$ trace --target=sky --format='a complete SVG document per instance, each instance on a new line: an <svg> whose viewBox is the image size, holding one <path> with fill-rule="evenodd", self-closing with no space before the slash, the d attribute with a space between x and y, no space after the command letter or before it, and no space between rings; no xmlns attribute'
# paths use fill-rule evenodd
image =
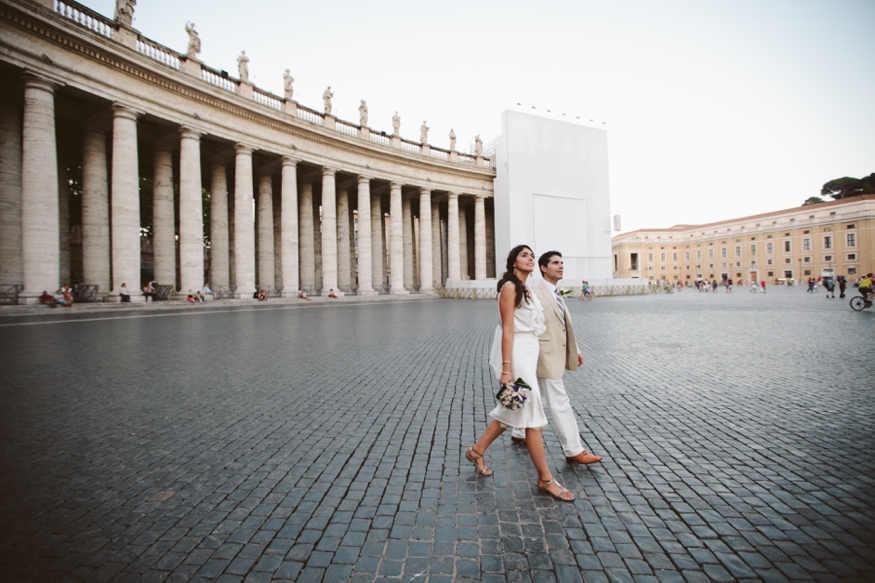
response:
<svg viewBox="0 0 875 583"><path fill-rule="evenodd" d="M458 137L458 150L469 151L478 133L486 144L501 134L501 112L513 108L578 117L608 131L611 214L621 216L621 232L723 220L799 206L832 178L867 176L875 170L875 0L540 0L442 0L434 3L411 0L234 1L224 0L138 0L133 25L143 36L183 53L187 50L186 21L194 22L202 43L201 61L237 77L237 56L244 49L249 57L250 82L282 97L285 68L293 75L297 102L322 111L322 93L329 84L334 92L333 114L357 124L360 99L368 102L370 127L390 131L393 112L400 112L402 136L418 141L421 122L430 126L429 143L447 148L451 127ZM79 0L90 8L112 18L115 0Z"/></svg>

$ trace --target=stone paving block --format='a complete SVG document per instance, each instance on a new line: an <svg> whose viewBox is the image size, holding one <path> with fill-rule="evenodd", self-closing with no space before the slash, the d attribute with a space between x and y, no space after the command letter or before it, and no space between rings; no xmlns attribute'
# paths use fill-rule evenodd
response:
<svg viewBox="0 0 875 583"><path fill-rule="evenodd" d="M416 299L322 305L231 308L220 313L152 317L149 310L88 321L63 315L0 317L0 390L5 449L0 454L0 516L0 570L21 579L130 580L398 580L419 572L430 580L721 580L871 580L875 561L875 464L870 456L875 440L866 422L875 415L875 396L866 391L875 368L860 354L855 340L871 333L871 324L845 306L820 302L793 287L763 296L700 293L598 299L569 305L587 362L565 380L587 449L606 456L600 464L577 468L566 464L551 426L544 431L548 463L563 484L579 494L574 504L561 504L538 492L526 449L500 438L486 454L496 476L480 478L461 455L485 427L494 381L484 363L495 321L494 303ZM835 329L828 353L810 335L827 323ZM344 397L353 383L364 398L353 403Z"/></svg>

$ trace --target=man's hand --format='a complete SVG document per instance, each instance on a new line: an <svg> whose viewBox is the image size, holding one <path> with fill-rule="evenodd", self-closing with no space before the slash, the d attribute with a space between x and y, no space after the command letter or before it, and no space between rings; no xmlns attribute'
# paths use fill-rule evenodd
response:
<svg viewBox="0 0 875 583"><path fill-rule="evenodd" d="M582 366L584 361L584 358L582 354L580 353L578 353L577 357L578 363L578 367Z"/></svg>

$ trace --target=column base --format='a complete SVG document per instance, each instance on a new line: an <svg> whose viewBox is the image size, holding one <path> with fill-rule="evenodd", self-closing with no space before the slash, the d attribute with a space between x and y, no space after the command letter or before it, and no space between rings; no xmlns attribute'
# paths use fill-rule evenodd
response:
<svg viewBox="0 0 875 583"><path fill-rule="evenodd" d="M411 291L404 289L400 290L390 290L389 294L392 295L409 295Z"/></svg>
<svg viewBox="0 0 875 583"><path fill-rule="evenodd" d="M358 290L357 292L357 296L374 296L379 295L379 293L381 293L376 290L371 289L369 290Z"/></svg>

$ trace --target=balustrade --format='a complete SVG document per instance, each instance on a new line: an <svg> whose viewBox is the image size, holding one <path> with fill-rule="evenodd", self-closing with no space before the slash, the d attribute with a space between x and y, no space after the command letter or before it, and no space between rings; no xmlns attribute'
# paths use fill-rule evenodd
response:
<svg viewBox="0 0 875 583"><path fill-rule="evenodd" d="M306 107L299 104L297 108L297 114L299 118L312 123L319 125L324 125L324 120L322 115L311 109Z"/></svg>
<svg viewBox="0 0 875 583"><path fill-rule="evenodd" d="M420 153L420 144L418 143L402 139L401 142L401 149L408 152L415 153Z"/></svg>
<svg viewBox="0 0 875 583"><path fill-rule="evenodd" d="M115 33L115 26L114 22L95 12L75 2L56 0L54 4L55 12L64 17L75 22L92 31L108 38L113 38Z"/></svg>
<svg viewBox="0 0 875 583"><path fill-rule="evenodd" d="M432 148L430 154L432 157L437 158L444 160L449 160L449 152L444 150Z"/></svg>
<svg viewBox="0 0 875 583"><path fill-rule="evenodd" d="M378 134L371 132L370 135L370 140L381 145L390 146L391 142L389 137L385 135Z"/></svg>
<svg viewBox="0 0 875 583"><path fill-rule="evenodd" d="M142 54L160 62L173 68L179 70L181 65L180 56L162 46L152 42L142 36L137 39L137 51Z"/></svg>
<svg viewBox="0 0 875 583"><path fill-rule="evenodd" d="M336 129L341 132L354 137L358 136L358 126L354 126L346 122L342 121L338 119L336 122Z"/></svg>
<svg viewBox="0 0 875 583"><path fill-rule="evenodd" d="M283 101L279 98L269 93L256 88L253 88L253 99L257 102L277 110L282 111L283 109Z"/></svg>
<svg viewBox="0 0 875 583"><path fill-rule="evenodd" d="M201 79L211 84L234 93L238 93L238 83L227 76L227 73L222 74L205 66L201 66Z"/></svg>

